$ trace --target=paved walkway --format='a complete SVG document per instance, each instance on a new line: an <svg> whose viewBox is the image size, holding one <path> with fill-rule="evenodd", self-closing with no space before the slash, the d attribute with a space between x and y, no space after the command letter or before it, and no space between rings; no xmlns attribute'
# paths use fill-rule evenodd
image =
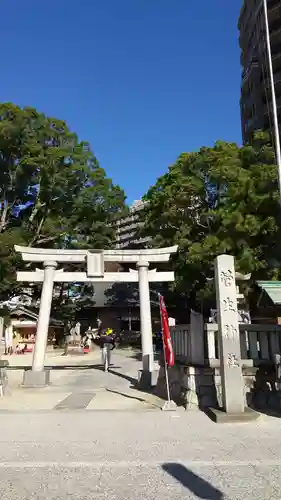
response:
<svg viewBox="0 0 281 500"><path fill-rule="evenodd" d="M194 499L225 500L279 500L281 484L281 420L264 416L259 421L248 424L218 426L213 423L201 412L168 413L155 411L123 412L52 411L47 413L41 412L0 414L0 500L87 500L179 500Z"/></svg>
<svg viewBox="0 0 281 500"><path fill-rule="evenodd" d="M0 400L0 500L152 500L185 500L189 499L224 500L279 500L281 487L281 419L262 415L258 421L245 424L215 425L200 411L187 411L165 412L157 411L162 402L150 395L138 391L131 385L135 380L140 363L128 353L116 351L113 358L114 366L111 373L104 373L99 366L99 353L91 355L91 359L84 357L79 363L85 366L56 369L52 373L52 386L39 390L19 389L19 371L10 371L10 395Z"/></svg>
<svg viewBox="0 0 281 500"><path fill-rule="evenodd" d="M97 348L91 351L88 355L69 355L65 356L63 355L64 351L63 349L48 350L45 356L45 364L49 366L54 366L69 365L73 366L77 365L90 363L99 358L99 349ZM2 345L1 355L1 359L4 359L8 361L10 366L14 368L19 367L31 367L33 357L33 353L19 354L14 354L6 356L4 354L4 350Z"/></svg>
<svg viewBox="0 0 281 500"><path fill-rule="evenodd" d="M152 395L138 391L134 386L141 363L133 357L133 353L127 352L119 353L115 350L112 359L113 365L109 373L104 373L100 364L100 352L98 351L86 356L71 356L65 357L48 355L46 365L54 366L51 372L51 385L45 388L37 389L28 389L20 387L22 379L22 370L8 370L9 388L5 396L0 401L0 411L7 410L19 411L28 410L104 410L151 410L161 408L163 401ZM21 363L28 364L26 358Z"/></svg>

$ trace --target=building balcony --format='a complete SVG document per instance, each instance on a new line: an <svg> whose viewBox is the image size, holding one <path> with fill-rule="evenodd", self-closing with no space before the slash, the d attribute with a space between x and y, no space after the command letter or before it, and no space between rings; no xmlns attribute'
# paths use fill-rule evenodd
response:
<svg viewBox="0 0 281 500"><path fill-rule="evenodd" d="M268 12L268 17L269 23L278 19L279 17L281 20L281 4L280 0L267 0Z"/></svg>
<svg viewBox="0 0 281 500"><path fill-rule="evenodd" d="M270 6L269 2L268 5L268 21L270 30L274 29L274 25L277 29L279 28L278 23L279 22L280 24L281 18L281 4L280 0L278 0L278 4Z"/></svg>
<svg viewBox="0 0 281 500"><path fill-rule="evenodd" d="M117 238L121 241L133 238L133 236L134 238L136 233L135 231L133 232L129 232L119 235L119 238Z"/></svg>
<svg viewBox="0 0 281 500"><path fill-rule="evenodd" d="M280 45L280 49L277 53L273 54L272 55L272 61L274 73L275 72L281 71L281 43Z"/></svg>
<svg viewBox="0 0 281 500"><path fill-rule="evenodd" d="M254 81L258 79L260 75L260 69L258 61L252 61L251 63L250 61L248 68L243 71L242 76L242 87L250 78Z"/></svg>
<svg viewBox="0 0 281 500"><path fill-rule="evenodd" d="M123 226L130 224L138 220L140 216L141 209L136 210L132 211L132 213L125 217L117 220L116 223L116 225L120 227Z"/></svg>
<svg viewBox="0 0 281 500"><path fill-rule="evenodd" d="M280 43L281 39L281 27L278 27L278 28L271 32L270 34L270 38L272 50L274 50L274 46L278 43Z"/></svg>
<svg viewBox="0 0 281 500"><path fill-rule="evenodd" d="M274 72L274 82L275 86L279 88L281 84L281 70ZM266 89L270 90L270 79L268 78L266 78L264 85Z"/></svg>
<svg viewBox="0 0 281 500"><path fill-rule="evenodd" d="M140 224L138 223L132 223L119 227L118 233L121 234L127 233L133 230L135 230L139 228Z"/></svg>
<svg viewBox="0 0 281 500"><path fill-rule="evenodd" d="M138 246L143 246L145 247L151 240L151 238L149 237L144 237L142 238L129 239L126 241L118 242L117 245L117 247L121 249Z"/></svg>
<svg viewBox="0 0 281 500"><path fill-rule="evenodd" d="M264 115L267 115L272 112L272 102L268 102L270 103L264 105ZM281 107L281 96L279 97L277 97L276 101L277 109L280 109Z"/></svg>

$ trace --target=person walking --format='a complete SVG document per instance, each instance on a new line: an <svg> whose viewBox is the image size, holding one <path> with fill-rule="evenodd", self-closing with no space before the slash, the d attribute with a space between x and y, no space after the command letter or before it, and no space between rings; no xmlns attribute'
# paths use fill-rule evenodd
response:
<svg viewBox="0 0 281 500"><path fill-rule="evenodd" d="M100 346L102 354L102 363L104 367L104 371L107 372L110 366L111 352L115 347L115 337L112 328L108 328L101 334L100 339Z"/></svg>
<svg viewBox="0 0 281 500"><path fill-rule="evenodd" d="M63 356L67 355L69 350L69 346L70 344L73 340L71 332L72 326L71 328L71 323L69 320L64 326L64 349Z"/></svg>

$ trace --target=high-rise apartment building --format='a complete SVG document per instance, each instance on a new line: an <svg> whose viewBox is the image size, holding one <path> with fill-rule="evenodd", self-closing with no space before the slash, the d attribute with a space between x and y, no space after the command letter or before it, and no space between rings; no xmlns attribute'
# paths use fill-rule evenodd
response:
<svg viewBox="0 0 281 500"><path fill-rule="evenodd" d="M129 214L126 216L117 220L115 224L116 234L116 248L121 249L139 246L145 247L148 243L149 239L150 238L146 237L141 238L137 235L141 225L141 214L146 204L141 200L137 200L131 205L130 209Z"/></svg>
<svg viewBox="0 0 281 500"><path fill-rule="evenodd" d="M268 59L266 46L264 8L262 0L244 0L239 19L241 58L242 71L241 94L241 118L243 142L247 142L255 130L262 129L272 132L273 123L272 114L272 100L269 77L268 66ZM281 128L281 0L267 0L270 37L276 96L278 111L278 120Z"/></svg>

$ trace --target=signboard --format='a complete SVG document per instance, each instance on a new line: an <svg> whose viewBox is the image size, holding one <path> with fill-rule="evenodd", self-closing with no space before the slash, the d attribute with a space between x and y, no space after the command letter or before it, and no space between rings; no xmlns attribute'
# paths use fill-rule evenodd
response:
<svg viewBox="0 0 281 500"><path fill-rule="evenodd" d="M88 251L87 256L87 276L90 278L103 277L104 275L104 256L102 251Z"/></svg>

